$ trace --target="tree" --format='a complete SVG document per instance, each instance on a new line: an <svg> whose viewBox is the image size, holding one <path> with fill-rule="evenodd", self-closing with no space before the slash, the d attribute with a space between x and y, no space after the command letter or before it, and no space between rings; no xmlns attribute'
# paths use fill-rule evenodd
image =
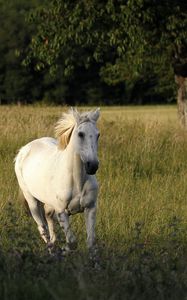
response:
<svg viewBox="0 0 187 300"><path fill-rule="evenodd" d="M36 69L42 69L47 65L53 75L60 68L63 72L64 76L70 77L77 67L88 69L94 64L97 64L101 79L108 84L113 85L124 81L130 84L132 81L147 80L154 81L156 77L156 88L165 91L175 89L174 74L179 85L178 92L178 100L180 117L183 125L187 126L187 101L186 97L187 75L187 53L186 49L187 33L187 6L184 0L167 0L163 1L159 0L107 0L103 1L95 0L85 0L73 1L53 0L47 7L37 10L30 14L30 21L37 24L37 34L33 38L30 46L30 50L25 62L27 64L37 58Z"/></svg>
<svg viewBox="0 0 187 300"><path fill-rule="evenodd" d="M31 37L34 32L34 26L31 24L26 26L25 16L31 8L38 6L41 0L34 0L30 1L22 0L12 0L6 1L0 0L0 8L1 12L0 25L0 103L9 103L20 102L26 103L38 99L42 96L42 86L38 84L43 79L43 74L36 73L32 67L32 66L26 68L21 64Z"/></svg>

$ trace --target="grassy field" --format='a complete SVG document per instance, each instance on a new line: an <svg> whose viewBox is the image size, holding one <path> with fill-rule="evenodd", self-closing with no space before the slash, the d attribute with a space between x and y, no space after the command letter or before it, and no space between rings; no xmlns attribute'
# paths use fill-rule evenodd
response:
<svg viewBox="0 0 187 300"><path fill-rule="evenodd" d="M85 240L86 236L83 215L77 215L72 218L72 225L78 237L79 245L78 250L65 258L57 254L54 258L49 256L44 244L40 239L34 222L25 211L24 207L18 197L18 187L13 168L13 160L19 148L33 139L44 136L53 136L54 124L65 108L55 107L1 107L0 108L0 269L0 300L43 299L78 299L111 299L187 299L187 133L179 127L177 119L176 106L129 107L101 108L101 116L98 126L101 133L99 148L100 168L97 175L100 186L97 220L97 237L99 248L99 269L89 259L86 251ZM60 247L63 243L64 237L57 225Z"/></svg>

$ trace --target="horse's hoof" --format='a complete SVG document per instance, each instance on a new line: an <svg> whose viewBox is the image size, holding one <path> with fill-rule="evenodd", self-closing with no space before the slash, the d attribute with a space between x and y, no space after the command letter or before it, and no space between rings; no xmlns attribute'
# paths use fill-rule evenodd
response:
<svg viewBox="0 0 187 300"><path fill-rule="evenodd" d="M76 250L77 246L77 245L76 241L75 243L67 243L61 250L63 255L67 255L71 253L75 250Z"/></svg>
<svg viewBox="0 0 187 300"><path fill-rule="evenodd" d="M50 255L54 255L54 248L55 248L53 243L50 243L50 241L47 245L47 250Z"/></svg>
<svg viewBox="0 0 187 300"><path fill-rule="evenodd" d="M61 248L61 252L62 256L66 256L70 254L71 250L70 251L69 247L65 246L66 247Z"/></svg>
<svg viewBox="0 0 187 300"><path fill-rule="evenodd" d="M99 271L101 269L100 260L99 251L97 246L94 247L90 249L89 250L89 258L93 268Z"/></svg>
<svg viewBox="0 0 187 300"><path fill-rule="evenodd" d="M77 241L76 240L72 242L67 244L66 246L68 247L70 251L78 249L77 248Z"/></svg>

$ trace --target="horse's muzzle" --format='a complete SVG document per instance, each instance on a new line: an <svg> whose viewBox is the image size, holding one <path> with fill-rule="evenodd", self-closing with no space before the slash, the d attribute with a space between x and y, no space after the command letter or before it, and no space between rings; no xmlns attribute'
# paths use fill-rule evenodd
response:
<svg viewBox="0 0 187 300"><path fill-rule="evenodd" d="M94 175L98 169L99 165L99 162L97 161L87 161L85 164L86 173L90 175Z"/></svg>

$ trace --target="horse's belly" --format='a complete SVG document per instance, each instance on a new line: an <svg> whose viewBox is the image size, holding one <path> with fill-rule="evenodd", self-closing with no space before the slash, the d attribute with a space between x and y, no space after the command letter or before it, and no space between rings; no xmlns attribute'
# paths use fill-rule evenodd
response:
<svg viewBox="0 0 187 300"><path fill-rule="evenodd" d="M50 183L49 184L48 180L46 184L46 175L44 174L43 173L40 167L40 162L35 161L37 162L30 164L29 162L25 164L25 165L22 171L23 177L29 192L36 198L41 201L44 202L42 201L46 200L47 189Z"/></svg>
<svg viewBox="0 0 187 300"><path fill-rule="evenodd" d="M22 168L22 173L24 180L29 192L36 198L42 202L49 204L49 205L56 204L55 201L59 201L59 198L64 198L64 193L67 192L62 190L67 186L67 182L68 176L62 181L60 177L55 173L55 169L53 165L45 154L44 152L42 153L36 154L29 158L26 159Z"/></svg>

